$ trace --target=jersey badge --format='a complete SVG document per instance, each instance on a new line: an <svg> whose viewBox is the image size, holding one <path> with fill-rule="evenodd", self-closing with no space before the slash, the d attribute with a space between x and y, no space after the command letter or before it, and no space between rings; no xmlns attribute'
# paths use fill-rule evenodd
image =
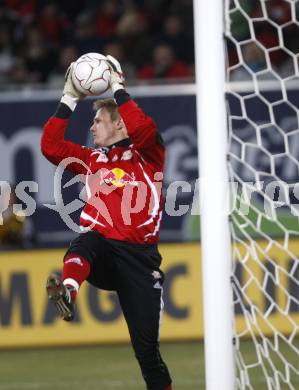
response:
<svg viewBox="0 0 299 390"><path fill-rule="evenodd" d="M129 174L120 168L114 168L111 170L107 170L102 176L102 181L106 183L107 184L111 184L116 187L124 187L125 185L129 185L138 186L138 182L136 181L134 173Z"/></svg>

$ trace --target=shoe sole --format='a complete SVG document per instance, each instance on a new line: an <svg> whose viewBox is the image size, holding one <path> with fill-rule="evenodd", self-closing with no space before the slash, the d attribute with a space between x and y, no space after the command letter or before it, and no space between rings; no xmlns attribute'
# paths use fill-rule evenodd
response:
<svg viewBox="0 0 299 390"><path fill-rule="evenodd" d="M74 317L73 313L68 307L65 303L63 298L65 295L65 287L57 275L50 275L47 280L46 288L49 300L54 304L59 314L63 320L68 321L72 321Z"/></svg>

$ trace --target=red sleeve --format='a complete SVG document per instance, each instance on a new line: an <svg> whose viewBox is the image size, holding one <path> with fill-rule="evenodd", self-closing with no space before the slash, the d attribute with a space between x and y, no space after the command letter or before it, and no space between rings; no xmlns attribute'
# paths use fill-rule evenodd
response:
<svg viewBox="0 0 299 390"><path fill-rule="evenodd" d="M55 117L51 117L45 125L43 131L41 141L41 151L46 158L55 165L59 165L64 159L71 157L76 158L82 161L77 163L66 164L66 168L76 174L86 174L86 164L91 152L90 150L79 145L64 139L65 130L69 120Z"/></svg>
<svg viewBox="0 0 299 390"><path fill-rule="evenodd" d="M157 132L157 127L154 121L151 117L145 115L144 113L133 100L130 100L119 107L119 111L125 123L129 136L133 143L135 148L137 149L145 160L149 162L157 168L161 169L164 161L165 150L161 136Z"/></svg>

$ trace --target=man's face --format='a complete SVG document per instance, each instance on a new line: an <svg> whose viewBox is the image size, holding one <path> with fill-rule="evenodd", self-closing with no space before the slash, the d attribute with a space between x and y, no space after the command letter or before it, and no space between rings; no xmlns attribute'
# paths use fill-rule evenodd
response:
<svg viewBox="0 0 299 390"><path fill-rule="evenodd" d="M108 146L123 139L127 137L124 124L120 116L117 120L113 121L111 119L110 113L104 108L102 108L97 111L93 121L93 123L90 129L92 133L94 144L98 146Z"/></svg>

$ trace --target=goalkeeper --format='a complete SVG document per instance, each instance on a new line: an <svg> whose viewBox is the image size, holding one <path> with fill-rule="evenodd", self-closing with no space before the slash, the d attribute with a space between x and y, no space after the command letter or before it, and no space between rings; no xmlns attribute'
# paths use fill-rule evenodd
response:
<svg viewBox="0 0 299 390"><path fill-rule="evenodd" d="M160 269L161 257L157 248L157 244L162 211L161 181L163 169L165 152L162 140L157 131L154 121L144 113L131 98L124 88L124 79L120 65L116 59L111 56L106 56L111 70L110 86L115 98L95 101L95 114L91 130L96 148L89 149L64 139L64 134L69 119L77 104L84 96L77 91L71 81L71 66L68 71L62 97L56 112L44 126L41 143L41 151L49 161L56 165L63 163L67 169L76 174L84 175L86 183L87 200L80 217L80 226L84 232L72 241L64 257L62 278L55 274L49 276L46 287L49 298L65 321L72 321L74 317L74 304L80 285L86 280L97 288L116 291L129 331L133 348L148 390L172 390L171 379L167 368L161 357L159 350L159 331L162 307L162 288L164 276ZM77 159L67 166L66 158ZM132 199L136 205L131 209Z"/></svg>

